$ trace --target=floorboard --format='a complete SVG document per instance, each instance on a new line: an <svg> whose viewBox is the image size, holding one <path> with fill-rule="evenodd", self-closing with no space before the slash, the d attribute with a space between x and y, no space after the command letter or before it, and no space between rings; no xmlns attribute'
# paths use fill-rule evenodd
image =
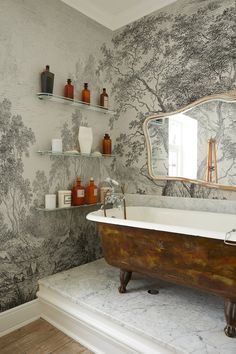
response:
<svg viewBox="0 0 236 354"><path fill-rule="evenodd" d="M43 319L39 319L7 335L0 338L0 353L3 354L67 354L91 354L93 353L54 327Z"/></svg>

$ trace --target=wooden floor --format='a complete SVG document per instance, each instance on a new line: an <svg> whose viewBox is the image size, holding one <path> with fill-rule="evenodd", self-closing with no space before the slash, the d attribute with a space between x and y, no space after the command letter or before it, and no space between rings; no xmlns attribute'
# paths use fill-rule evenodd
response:
<svg viewBox="0 0 236 354"><path fill-rule="evenodd" d="M7 335L0 338L0 354L91 354L93 353L54 327L43 319L39 319Z"/></svg>

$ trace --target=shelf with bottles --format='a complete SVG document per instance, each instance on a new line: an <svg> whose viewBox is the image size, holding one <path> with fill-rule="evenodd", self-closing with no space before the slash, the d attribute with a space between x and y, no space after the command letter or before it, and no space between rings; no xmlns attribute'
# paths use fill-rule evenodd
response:
<svg viewBox="0 0 236 354"><path fill-rule="evenodd" d="M49 209L42 207L38 207L34 208L38 211L51 212L53 212L63 210L71 210L79 208L94 207L101 207L102 203L97 203L93 204L86 204L74 206L66 207L58 207L53 209Z"/></svg>
<svg viewBox="0 0 236 354"><path fill-rule="evenodd" d="M45 93L39 92L41 93L37 93L38 98L42 100L51 100L49 101L60 103L67 104L79 107L85 109L94 111L99 112L105 114L114 115L117 113L114 111L110 110L98 105L90 104L78 100L65 97L56 95L49 93Z"/></svg>
<svg viewBox="0 0 236 354"><path fill-rule="evenodd" d="M40 155L47 155L57 157L72 157L93 158L97 158L101 159L112 158L116 156L112 154L82 154L78 152L59 152L47 151L40 150L36 152Z"/></svg>

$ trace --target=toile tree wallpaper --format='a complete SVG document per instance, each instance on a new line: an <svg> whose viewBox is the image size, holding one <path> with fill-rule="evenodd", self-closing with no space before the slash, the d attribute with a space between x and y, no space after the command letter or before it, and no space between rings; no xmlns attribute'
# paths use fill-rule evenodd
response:
<svg viewBox="0 0 236 354"><path fill-rule="evenodd" d="M127 189L133 192L163 194L161 195L205 198L235 198L235 193L219 192L194 185L183 183L152 181L148 177L145 145L142 125L145 117L154 113L164 113L173 111L207 95L224 92L234 88L236 84L235 39L236 33L235 21L236 17L236 6L235 1L202 0L202 1L181 0L153 14L124 27L113 36L111 45L104 44L102 48L103 56L99 68L107 73L107 80L112 81L112 95L117 105L117 115L110 120L110 125L116 134L115 152L124 168L132 169L132 174L124 176L128 185ZM230 116L232 128L235 132L235 115ZM231 152L234 156L232 163L235 164L235 138L234 144L231 148Z"/></svg>
<svg viewBox="0 0 236 354"><path fill-rule="evenodd" d="M64 151L78 149L78 131L80 125L92 126L94 135L93 150L100 150L102 137L108 128L108 116L94 112L76 109L72 106L56 104L51 102L41 101L35 96L40 90L40 74L48 63L55 75L54 94L62 95L68 76L72 79L75 86L75 97L79 99L84 82L88 82L92 93L92 102L96 103L103 86L102 75L98 76L96 69L102 43L110 41L111 32L57 0L47 1L11 0L1 3L0 14L0 50L2 54L0 58L0 189L0 312L34 299L36 295L38 279L57 272L92 261L101 257L101 248L95 224L86 220L86 214L98 208L94 206L70 210L47 212L36 210L44 205L44 195L50 193L57 193L58 190L71 189L77 176L81 176L83 184L87 184L92 175L98 185L109 175L111 161L98 159L51 157L38 155L37 150L51 150L51 138L62 138ZM93 47L86 41L90 36Z"/></svg>
<svg viewBox="0 0 236 354"><path fill-rule="evenodd" d="M199 1L180 0L164 9L131 24L114 33L56 0L42 0L35 2L28 0L9 0L1 3L0 14L0 69L0 277L0 312L36 298L38 278L97 259L102 255L95 225L84 218L94 207L52 212L37 211L37 207L43 206L45 193L54 193L61 189L71 188L76 177L80 175L85 185L92 175L99 186L108 175L126 183L126 192L198 198L236 198L235 192L217 191L183 183L152 181L147 172L146 151L142 126L145 117L153 113L172 111L206 95L226 91L234 87L236 83L236 29L235 25L236 9L234 1L203 0ZM91 89L93 103L97 103L102 88L107 87L111 106L117 113L110 117L94 112L38 100L35 93L40 91L39 75L47 63L55 74L54 94L61 95L67 78L71 78L75 86L75 94L78 99L84 82L88 82ZM50 150L51 138L62 137L64 150L78 149L78 130L80 125L92 126L94 138L93 151L101 151L101 141L105 131L111 134L116 158L104 161L100 159L46 157L38 155L37 150ZM235 129L235 115L231 116L232 129ZM234 159L236 146L230 150Z"/></svg>

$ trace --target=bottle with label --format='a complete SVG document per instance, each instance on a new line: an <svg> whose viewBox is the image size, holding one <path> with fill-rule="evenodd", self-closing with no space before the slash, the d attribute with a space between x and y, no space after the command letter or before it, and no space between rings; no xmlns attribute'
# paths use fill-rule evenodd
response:
<svg viewBox="0 0 236 354"><path fill-rule="evenodd" d="M64 97L72 99L74 98L74 87L71 83L71 79L68 79L64 89Z"/></svg>
<svg viewBox="0 0 236 354"><path fill-rule="evenodd" d="M111 155L112 151L112 141L108 133L106 133L103 139L103 150L102 150L104 155Z"/></svg>
<svg viewBox="0 0 236 354"><path fill-rule="evenodd" d="M81 205L85 204L85 187L81 185L81 180L78 176L74 186L72 190L72 205L77 206L77 205Z"/></svg>
<svg viewBox="0 0 236 354"><path fill-rule="evenodd" d="M88 88L88 83L84 83L84 89L82 91L82 101L88 104L90 104L90 90Z"/></svg>
<svg viewBox="0 0 236 354"><path fill-rule="evenodd" d="M41 92L46 93L53 93L54 75L54 74L49 71L50 69L49 65L46 65L46 69L41 73Z"/></svg>
<svg viewBox="0 0 236 354"><path fill-rule="evenodd" d="M98 190L96 185L95 185L93 177L90 178L90 182L89 184L86 188L86 204L93 204L97 203L98 197Z"/></svg>
<svg viewBox="0 0 236 354"><path fill-rule="evenodd" d="M108 109L108 95L106 91L106 88L103 88L103 91L100 96L100 106L101 106L106 109Z"/></svg>

